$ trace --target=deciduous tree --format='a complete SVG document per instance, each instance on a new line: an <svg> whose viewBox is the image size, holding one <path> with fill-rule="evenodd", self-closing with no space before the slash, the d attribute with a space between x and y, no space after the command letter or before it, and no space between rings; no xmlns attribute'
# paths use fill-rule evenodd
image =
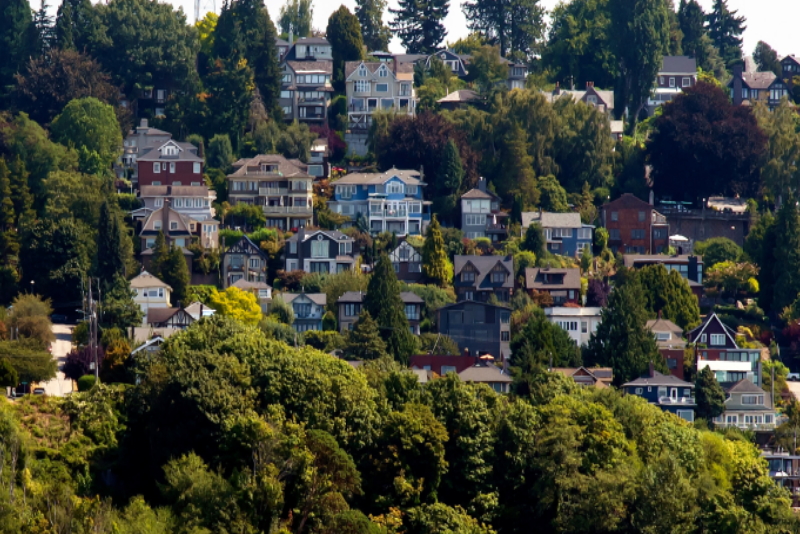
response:
<svg viewBox="0 0 800 534"><path fill-rule="evenodd" d="M68 146L74 147L78 151L80 171L90 174L96 174L108 172L122 150L122 134L113 107L93 97L86 97L70 101L61 113L53 121L51 128L54 140Z"/></svg>
<svg viewBox="0 0 800 534"><path fill-rule="evenodd" d="M230 287L222 291L213 291L209 297L209 306L221 315L230 317L246 325L257 325L263 317L262 312L255 295L248 291L244 291L235 287Z"/></svg>
<svg viewBox="0 0 800 534"><path fill-rule="evenodd" d="M286 0L285 5L280 8L279 24L283 34L293 34L294 38L305 37L311 36L311 29L313 14L312 0Z"/></svg>

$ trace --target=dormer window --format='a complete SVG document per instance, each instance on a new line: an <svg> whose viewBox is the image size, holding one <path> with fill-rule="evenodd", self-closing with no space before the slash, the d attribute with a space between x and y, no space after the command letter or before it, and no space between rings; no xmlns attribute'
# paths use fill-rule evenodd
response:
<svg viewBox="0 0 800 534"><path fill-rule="evenodd" d="M388 77L388 70L386 66L384 65L382 65L379 70L378 73L379 77Z"/></svg>
<svg viewBox="0 0 800 534"><path fill-rule="evenodd" d="M358 71L358 75L361 77L366 77L367 75L367 69L364 64L361 64Z"/></svg>
<svg viewBox="0 0 800 534"><path fill-rule="evenodd" d="M178 155L178 149L176 146L172 145L168 145L163 148L163 155L168 156L174 156Z"/></svg>
<svg viewBox="0 0 800 534"><path fill-rule="evenodd" d="M467 266L462 269L461 278L462 282L475 282L475 269L471 266Z"/></svg>
<svg viewBox="0 0 800 534"><path fill-rule="evenodd" d="M497 268L491 272L491 279L492 283L506 283L507 274L504 269Z"/></svg>

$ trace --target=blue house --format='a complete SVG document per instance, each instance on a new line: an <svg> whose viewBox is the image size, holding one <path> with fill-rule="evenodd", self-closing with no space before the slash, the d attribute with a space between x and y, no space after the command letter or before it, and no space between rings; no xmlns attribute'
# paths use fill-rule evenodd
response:
<svg viewBox="0 0 800 534"><path fill-rule="evenodd" d="M543 228L547 245L547 250L553 254L575 257L580 256L584 248L592 247L594 226L581 223L580 213L555 213L538 211L540 212L522 212L522 236L532 223L539 223Z"/></svg>
<svg viewBox="0 0 800 534"><path fill-rule="evenodd" d="M694 417L696 405L693 395L694 384L680 379L671 375L664 375L654 370L651 363L649 372L643 376L630 382L623 384L623 391L627 394L639 396L646 399L649 403L654 404L663 410L676 415L690 422L694 421Z"/></svg>
<svg viewBox="0 0 800 534"><path fill-rule="evenodd" d="M376 234L386 231L400 236L409 235L421 235L430 220L430 201L423 200L422 190L426 185L422 180L421 172L411 170L400 170L393 168L383 173L355 173L347 175L333 183L334 189L334 199L327 204L332 211L350 217L354 223L358 218L363 217L370 232Z"/></svg>

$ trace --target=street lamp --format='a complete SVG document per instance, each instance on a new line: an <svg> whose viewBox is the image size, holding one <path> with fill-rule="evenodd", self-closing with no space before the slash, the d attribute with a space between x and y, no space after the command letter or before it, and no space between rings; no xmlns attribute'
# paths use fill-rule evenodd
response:
<svg viewBox="0 0 800 534"><path fill-rule="evenodd" d="M34 287L35 281L33 280L31 280L30 283L31 284L30 289L31 287L30 292L32 295L34 292Z"/></svg>

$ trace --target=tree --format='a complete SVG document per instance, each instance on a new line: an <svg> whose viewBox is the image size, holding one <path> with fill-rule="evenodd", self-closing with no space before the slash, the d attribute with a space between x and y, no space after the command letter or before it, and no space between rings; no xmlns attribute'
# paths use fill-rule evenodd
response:
<svg viewBox="0 0 800 534"><path fill-rule="evenodd" d="M779 236L774 251L774 263L763 265L764 270L771 268L774 274L774 293L772 302L769 309L776 313L780 313L783 309L793 303L800 291L800 249L800 214L795 200L791 195L778 212L775 224L775 235Z"/></svg>
<svg viewBox="0 0 800 534"><path fill-rule="evenodd" d="M296 37L309 37L311 34L311 27L313 16L312 0L287 0L285 5L281 7L280 12L279 23L282 33Z"/></svg>
<svg viewBox="0 0 800 534"><path fill-rule="evenodd" d="M172 288L171 297L173 306L181 305L185 306L189 304L186 300L187 296L187 292L190 282L190 274L188 268L182 249L173 245L161 266L160 274L160 278Z"/></svg>
<svg viewBox="0 0 800 534"><path fill-rule="evenodd" d="M115 327L125 331L129 328L141 325L144 313L138 303L133 300L135 295L132 290L129 283L123 275L119 272L113 275L112 281L108 282L102 295L101 306L103 326L109 328Z"/></svg>
<svg viewBox="0 0 800 534"><path fill-rule="evenodd" d="M728 96L719 88L704 82L700 82L677 96L655 121L655 129L647 144L647 154L653 167L651 175L656 195L692 201L718 194L749 196L757 191L759 184L759 173L768 140L761 130L749 108L733 105Z"/></svg>
<svg viewBox="0 0 800 534"><path fill-rule="evenodd" d="M779 77L783 76L782 68L778 54L770 45L763 41L759 41L756 46L753 53L753 58L757 65L759 71L764 72L770 71L774 73Z"/></svg>
<svg viewBox="0 0 800 534"><path fill-rule="evenodd" d="M109 288L116 276L125 276L125 258L121 241L123 237L117 213L112 212L107 200L101 207L98 229L96 264L95 273L105 288Z"/></svg>
<svg viewBox="0 0 800 534"><path fill-rule="evenodd" d="M739 11L729 9L727 0L714 0L711 12L706 15L707 28L709 36L718 50L721 57L728 69L742 60L742 52L741 48L742 40L741 36L746 28L744 25L745 17L736 15Z"/></svg>
<svg viewBox="0 0 800 534"><path fill-rule="evenodd" d="M346 61L354 61L362 59L363 51L363 43L359 19L343 5L329 16L326 34L326 39L330 42L333 53L333 72L332 81L335 89L343 92L345 83L344 72L344 66Z"/></svg>
<svg viewBox="0 0 800 534"><path fill-rule="evenodd" d="M78 51L82 53L96 49L106 38L106 28L99 11L95 9L90 0L66 0L59 5L55 23L55 47L63 51Z"/></svg>
<svg viewBox="0 0 800 534"><path fill-rule="evenodd" d="M262 312L255 295L248 291L244 291L235 287L229 287L221 292L214 290L209 297L209 306L215 310L218 314L230 317L246 325L257 325L263 317Z"/></svg>
<svg viewBox="0 0 800 534"><path fill-rule="evenodd" d="M347 337L347 343L344 349L344 353L348 358L358 360L370 360L385 357L387 354L386 344L382 338L377 324L364 308L361 312L357 321Z"/></svg>
<svg viewBox="0 0 800 534"><path fill-rule="evenodd" d="M714 372L707 366L698 373L695 386L696 410L696 417L705 419L710 425L715 417L717 417L725 411L725 404L726 396L724 391L716 379Z"/></svg>
<svg viewBox="0 0 800 534"><path fill-rule="evenodd" d="M534 222L526 230L524 239L521 246L524 250L532 252L538 258L543 258L546 252L544 234L541 224Z"/></svg>
<svg viewBox="0 0 800 534"><path fill-rule="evenodd" d="M742 248L733 241L724 237L716 237L695 244L694 251L696 255L702 256L704 264L707 268L721 262L736 262L741 259L743 252Z"/></svg>
<svg viewBox="0 0 800 534"><path fill-rule="evenodd" d="M545 25L544 19L545 9L539 5L538 0L474 0L463 3L462 8L468 22L467 26L471 30L479 33L491 44L498 44L500 54L505 57L511 52L517 52L526 57L537 51L544 35Z"/></svg>
<svg viewBox="0 0 800 534"><path fill-rule="evenodd" d="M609 294L610 294L610 288L608 284L602 280L597 278L593 278L588 281L586 297L586 307L606 307Z"/></svg>
<svg viewBox="0 0 800 534"><path fill-rule="evenodd" d="M421 354L448 355L457 356L461 354L458 345L453 339L446 335L432 332L420 334L420 345L419 349Z"/></svg>
<svg viewBox="0 0 800 534"><path fill-rule="evenodd" d="M26 343L22 341L0 341L0 360L5 360L12 366L17 374L20 383L33 384L31 383L45 382L56 376L57 366L57 361L52 358L51 354L39 346Z"/></svg>
<svg viewBox="0 0 800 534"><path fill-rule="evenodd" d="M151 274L163 281L163 275L164 267L168 261L169 251L164 234L160 229L156 236L154 244L152 248L152 255L149 269Z"/></svg>
<svg viewBox="0 0 800 534"><path fill-rule="evenodd" d="M601 323L592 335L583 355L585 365L611 366L614 374L614 385L620 385L636 378L643 374L652 362L659 371L668 372L663 358L658 352L654 335L645 327L648 317L643 303L645 299L641 285L636 281L617 288L610 294L607 307L601 311Z"/></svg>
<svg viewBox="0 0 800 534"><path fill-rule="evenodd" d="M751 263L735 263L732 261L723 261L715 264L711 267L705 270L704 279L704 286L708 289L733 298L739 297L740 293L758 293L758 283L756 279L759 271L758 267Z"/></svg>
<svg viewBox="0 0 800 534"><path fill-rule="evenodd" d="M108 171L116 160L122 148L122 137L120 127L113 108L93 97L86 97L70 101L61 113L53 121L51 128L54 140L68 146L74 147L78 151L80 170L91 175Z"/></svg>
<svg viewBox="0 0 800 534"><path fill-rule="evenodd" d="M505 83L508 78L509 66L503 59L498 46L493 46L485 45L472 52L469 69L469 78L475 82L479 90L485 93L490 91L500 83Z"/></svg>
<svg viewBox="0 0 800 534"><path fill-rule="evenodd" d="M229 169L234 160L232 145L229 136L225 134L217 134L212 137L208 143L207 154L207 163L208 167L219 169L225 171Z"/></svg>
<svg viewBox="0 0 800 534"><path fill-rule="evenodd" d="M767 210L752 227L744 243L744 249L748 257L752 259L757 265L761 266L757 278L759 289L758 305L769 313L773 301L776 275L775 262L775 254L778 243L777 231L775 217ZM779 314L783 310L774 310Z"/></svg>
<svg viewBox="0 0 800 534"><path fill-rule="evenodd" d="M368 52L375 51L388 51L388 45L391 33L388 27L384 24L382 19L386 6L386 0L357 0L357 4L355 12L360 24L363 40Z"/></svg>
<svg viewBox="0 0 800 534"><path fill-rule="evenodd" d="M386 342L387 352L402 364L406 364L416 345L416 341L410 331L408 321L404 311L404 306L400 297L400 287L390 258L383 252L376 264L364 298L363 309L367 311L377 322L381 337Z"/></svg>
<svg viewBox="0 0 800 534"><path fill-rule="evenodd" d="M19 383L19 376L16 370L10 362L6 359L0 359L0 387L16 387Z"/></svg>
<svg viewBox="0 0 800 534"><path fill-rule="evenodd" d="M800 168L797 164L800 153L800 136L797 131L800 124L797 116L794 112L794 106L786 99L782 99L779 105L772 112L765 106L755 106L754 112L759 126L767 136L767 148L766 161L761 170L762 183L777 204L781 204L781 200L800 186Z"/></svg>
<svg viewBox="0 0 800 534"><path fill-rule="evenodd" d="M684 330L688 330L699 324L700 320L697 298L692 292L688 282L676 271L667 271L663 265L658 264L646 266L637 272L631 271L625 273L625 284L633 283L639 285L642 289L644 299L642 303L645 309L654 316L661 315L665 318L674 322ZM619 283L623 283L620 279Z"/></svg>
<svg viewBox="0 0 800 534"><path fill-rule="evenodd" d="M569 205L567 199L567 194L565 190L554 175L549 175L538 178L538 185L540 192L540 208L545 211L552 212L565 212L569 211Z"/></svg>
<svg viewBox="0 0 800 534"><path fill-rule="evenodd" d="M0 31L0 48L4 51L0 60L0 96L5 96L8 87L13 84L14 75L23 68L24 63L31 53L29 40L27 39L33 21L31 8L28 2L24 0L3 0L0 4L0 13L4 22Z"/></svg>
<svg viewBox="0 0 800 534"><path fill-rule="evenodd" d="M683 35L682 46L683 52L689 56L697 58L700 54L703 46L701 42L702 37L706 35L705 22L705 14L702 8L696 0L681 0L679 6L677 14L680 30Z"/></svg>
<svg viewBox="0 0 800 534"><path fill-rule="evenodd" d="M451 138L445 146L444 152L438 173L435 183L436 190L434 198L434 206L433 211L441 216L445 220L451 219L457 203L459 196L462 192L462 185L465 175L460 155L456 144Z"/></svg>
<svg viewBox="0 0 800 534"><path fill-rule="evenodd" d="M630 124L634 125L652 88L653 82L661 66L663 54L668 53L670 24L667 3L663 0L608 0L608 6L610 17L610 31L613 36L612 47L616 57L619 75L615 97L618 114L627 107ZM636 46L629 45L636 42Z"/></svg>
<svg viewBox="0 0 800 534"><path fill-rule="evenodd" d="M396 17L388 24L392 30L400 39L408 54L433 54L447 35L447 31L443 23L449 11L449 0L399 0L397 9L389 8L389 12Z"/></svg>
<svg viewBox="0 0 800 534"><path fill-rule="evenodd" d="M588 183L588 188L608 187L612 181L612 164L615 149L607 117L598 108L574 101L570 98L559 98L552 107L560 118L561 124L556 133L551 146L555 162L558 167L557 177L559 182L568 193L579 193Z"/></svg>
<svg viewBox="0 0 800 534"><path fill-rule="evenodd" d="M453 272L453 267L446 252L438 220L434 213L431 223L428 227L422 252L423 258L423 271L428 280L440 287L447 287L452 284Z"/></svg>

